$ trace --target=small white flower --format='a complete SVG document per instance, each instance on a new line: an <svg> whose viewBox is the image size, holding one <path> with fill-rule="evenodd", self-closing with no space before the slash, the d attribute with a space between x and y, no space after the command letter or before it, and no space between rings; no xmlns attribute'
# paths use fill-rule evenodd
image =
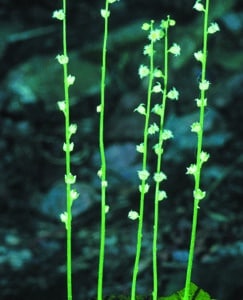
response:
<svg viewBox="0 0 243 300"><path fill-rule="evenodd" d="M68 57L64 55L59 55L59 53L56 57L56 58L61 65L66 64L68 63L69 59Z"/></svg>
<svg viewBox="0 0 243 300"><path fill-rule="evenodd" d="M198 200L203 200L201 199L205 198L206 194L206 192L201 190L199 187L196 191L195 189L193 193L194 198Z"/></svg>
<svg viewBox="0 0 243 300"><path fill-rule="evenodd" d="M206 80L204 80L200 82L199 85L199 89L203 91L204 90L208 90L209 88L210 82Z"/></svg>
<svg viewBox="0 0 243 300"><path fill-rule="evenodd" d="M199 122L194 122L191 126L191 131L197 133L199 133L201 130L201 126Z"/></svg>
<svg viewBox="0 0 243 300"><path fill-rule="evenodd" d="M159 191L158 194L158 200L161 201L167 198L167 195L165 191Z"/></svg>
<svg viewBox="0 0 243 300"><path fill-rule="evenodd" d="M76 200L79 196L79 192L78 194L77 190L73 189L71 189L70 194L72 201Z"/></svg>
<svg viewBox="0 0 243 300"><path fill-rule="evenodd" d="M187 166L187 170L186 174L191 175L195 175L197 171L197 167L196 164L191 164L188 168Z"/></svg>
<svg viewBox="0 0 243 300"><path fill-rule="evenodd" d="M144 153L144 143L140 143L139 145L136 145L136 148L137 152L142 153Z"/></svg>
<svg viewBox="0 0 243 300"><path fill-rule="evenodd" d="M158 143L154 145L153 148L155 152L155 154L160 155L164 154L163 153L163 148L160 147L162 146Z"/></svg>
<svg viewBox="0 0 243 300"><path fill-rule="evenodd" d="M133 110L135 111L142 115L146 115L146 110L143 103L142 103L140 104L139 105L139 106Z"/></svg>
<svg viewBox="0 0 243 300"><path fill-rule="evenodd" d="M147 45L145 45L144 48L143 54L146 55L150 56L154 54L154 52L153 48L151 44Z"/></svg>
<svg viewBox="0 0 243 300"><path fill-rule="evenodd" d="M197 98L195 99L197 106L197 107L201 107L202 103L202 100ZM205 98L203 104L205 106L207 106L207 98Z"/></svg>
<svg viewBox="0 0 243 300"><path fill-rule="evenodd" d="M169 26L175 26L176 25L176 21L173 19L169 19Z"/></svg>
<svg viewBox="0 0 243 300"><path fill-rule="evenodd" d="M128 217L129 219L134 220L138 219L139 217L139 216L138 212L137 212L133 210L131 210L130 212L129 210Z"/></svg>
<svg viewBox="0 0 243 300"><path fill-rule="evenodd" d="M76 175L72 175L70 172L68 175L65 175L65 183L68 184L74 184L76 181Z"/></svg>
<svg viewBox="0 0 243 300"><path fill-rule="evenodd" d="M163 105L157 104L156 103L152 109L152 112L158 115L161 115L163 111L162 106Z"/></svg>
<svg viewBox="0 0 243 300"><path fill-rule="evenodd" d="M208 29L208 33L211 34L213 34L217 32L218 31L220 31L219 25L215 22L213 23L211 23Z"/></svg>
<svg viewBox="0 0 243 300"><path fill-rule="evenodd" d="M195 60L196 59L198 61L202 62L203 60L203 54L201 50L200 50L194 53Z"/></svg>
<svg viewBox="0 0 243 300"><path fill-rule="evenodd" d="M162 71L160 69L156 68L154 71L154 74L153 74L155 78L163 78L164 77Z"/></svg>
<svg viewBox="0 0 243 300"><path fill-rule="evenodd" d="M60 10L55 10L53 13L52 17L57 19L61 21L64 20L65 16L64 12L61 8Z"/></svg>
<svg viewBox="0 0 243 300"><path fill-rule="evenodd" d="M102 17L104 18L108 18L110 15L110 11L105 9L101 9L100 12Z"/></svg>
<svg viewBox="0 0 243 300"><path fill-rule="evenodd" d="M152 92L157 93L158 93L162 92L161 83L157 82L155 86L153 86L152 91Z"/></svg>
<svg viewBox="0 0 243 300"><path fill-rule="evenodd" d="M175 55L176 56L180 55L181 48L180 47L177 43L173 43L173 45L169 48L168 52L169 52Z"/></svg>
<svg viewBox="0 0 243 300"><path fill-rule="evenodd" d="M59 110L65 113L65 107L66 109L65 101L58 101L57 103Z"/></svg>
<svg viewBox="0 0 243 300"><path fill-rule="evenodd" d="M61 222L62 222L66 225L65 226L67 230L68 216L67 212L64 212L60 214L60 218Z"/></svg>
<svg viewBox="0 0 243 300"><path fill-rule="evenodd" d="M164 129L162 135L163 140L167 140L173 138L174 137L172 131L167 129Z"/></svg>
<svg viewBox="0 0 243 300"><path fill-rule="evenodd" d="M151 31L148 37L150 41L151 40L153 42L160 40L163 36L163 32L159 29L155 29Z"/></svg>
<svg viewBox="0 0 243 300"><path fill-rule="evenodd" d="M138 175L139 179L143 181L144 180L145 180L149 177L150 173L146 170L140 170L139 172L138 170Z"/></svg>
<svg viewBox="0 0 243 300"><path fill-rule="evenodd" d="M106 180L102 180L104 181L101 181L101 186L105 188L108 186L108 182Z"/></svg>
<svg viewBox="0 0 243 300"><path fill-rule="evenodd" d="M159 128L157 124L155 123L154 123L150 125L148 129L148 134L152 135L159 131Z"/></svg>
<svg viewBox="0 0 243 300"><path fill-rule="evenodd" d="M172 100L178 100L179 96L179 92L177 91L175 87L174 87L168 92L167 97Z"/></svg>
<svg viewBox="0 0 243 300"><path fill-rule="evenodd" d="M205 10L203 4L200 3L200 0L196 1L196 2L193 7L195 10L200 11L204 11Z"/></svg>
<svg viewBox="0 0 243 300"><path fill-rule="evenodd" d="M101 105L98 105L96 108L96 112L99 113L101 112Z"/></svg>
<svg viewBox="0 0 243 300"><path fill-rule="evenodd" d="M200 154L200 159L202 163L206 162L206 160L207 162L210 156L207 152L202 151Z"/></svg>
<svg viewBox="0 0 243 300"><path fill-rule="evenodd" d="M69 151L69 152L73 151L74 147L74 143L72 141L69 145L69 148L65 142L63 145L63 150L64 152Z"/></svg>
<svg viewBox="0 0 243 300"><path fill-rule="evenodd" d="M142 28L141 26L142 30L146 31L150 29L150 24L148 23L143 23Z"/></svg>
<svg viewBox="0 0 243 300"><path fill-rule="evenodd" d="M69 129L69 134L70 136L76 133L77 131L77 124L70 124Z"/></svg>
<svg viewBox="0 0 243 300"><path fill-rule="evenodd" d="M141 79L148 76L150 72L148 67L144 65L140 65L138 72L139 75Z"/></svg>
<svg viewBox="0 0 243 300"><path fill-rule="evenodd" d="M73 85L75 80L75 76L73 76L69 74L67 78L67 80L68 86Z"/></svg>
<svg viewBox="0 0 243 300"><path fill-rule="evenodd" d="M107 214L109 212L110 208L108 205L105 205L105 213Z"/></svg>
<svg viewBox="0 0 243 300"><path fill-rule="evenodd" d="M141 185L139 185L139 190L141 194L143 192L146 193L149 191L149 186L150 188L149 184L146 183L144 186L144 190L143 191L143 186Z"/></svg>
<svg viewBox="0 0 243 300"><path fill-rule="evenodd" d="M155 173L153 177L154 181L156 182L160 182L168 178L167 177L163 172L162 172L158 172L160 173Z"/></svg>

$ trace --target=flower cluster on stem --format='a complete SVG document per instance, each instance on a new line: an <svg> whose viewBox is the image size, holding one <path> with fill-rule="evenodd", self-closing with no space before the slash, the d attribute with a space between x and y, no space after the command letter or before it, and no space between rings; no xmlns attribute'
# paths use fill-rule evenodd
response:
<svg viewBox="0 0 243 300"><path fill-rule="evenodd" d="M172 131L164 129L164 125L166 106L166 100L178 100L179 94L175 87L168 90L168 57L171 53L175 56L180 55L181 48L176 42L169 46L168 35L168 31L170 27L174 26L176 22L168 16L166 20L162 20L160 26L155 28L154 21L142 24L142 30L148 31L148 37L149 43L144 46L143 54L149 58L149 65L141 64L138 70L138 74L141 79L148 78L147 98L147 102L139 104L135 111L144 117L144 128L143 141L137 145L136 150L142 154L142 170L138 171L138 176L141 182L139 186L140 196L140 205L139 212L130 211L128 217L133 220L138 220L137 244L132 283L131 300L135 300L136 283L138 271L142 238L142 233L144 213L144 203L145 195L149 190L151 179L155 182L155 201L153 243L153 276L154 280L153 299L157 299L157 291L158 287L157 274L157 247L158 225L158 203L167 198L166 192L160 189L160 185L167 177L161 170L162 165L163 145L164 141L173 137ZM153 147L155 153L157 158L157 166L152 178L150 179L150 174L147 163L148 149L148 137L158 135L158 142ZM159 68L154 67L154 57L156 53L156 44L162 40L164 41L164 52L163 71ZM150 117L151 111L159 117L159 123L150 123ZM152 107L152 98L153 94L160 96L161 102L156 104Z"/></svg>
<svg viewBox="0 0 243 300"><path fill-rule="evenodd" d="M183 300L190 300L190 292L191 276L193 263L195 243L196 239L197 223L198 216L199 202L205 198L206 192L201 189L201 173L203 164L209 160L209 154L203 150L204 117L205 108L207 103L206 93L210 87L210 83L206 77L207 55L208 34L212 34L219 31L219 27L217 23L212 23L208 27L209 4L210 0L205 0L205 6L200 0L196 0L193 8L200 13L203 13L204 17L203 38L203 49L199 50L194 53L194 57L201 65L202 70L201 74L201 78L198 87L200 95L196 100L197 107L199 108L199 121L195 122L191 125L191 131L197 135L197 145L196 162L191 164L187 168L186 174L193 176L194 182L193 197L194 201L191 236L190 242L189 255L187 267L185 286L185 291L184 295Z"/></svg>

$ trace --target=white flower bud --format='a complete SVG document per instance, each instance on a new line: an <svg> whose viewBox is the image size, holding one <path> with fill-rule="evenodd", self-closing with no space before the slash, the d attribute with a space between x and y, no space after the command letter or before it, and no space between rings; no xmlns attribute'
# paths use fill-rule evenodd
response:
<svg viewBox="0 0 243 300"><path fill-rule="evenodd" d="M191 131L197 133L199 133L201 130L201 126L199 122L194 122L191 126Z"/></svg>
<svg viewBox="0 0 243 300"><path fill-rule="evenodd" d="M68 184L74 184L76 181L76 175L72 175L70 172L68 175L65 175L65 183Z"/></svg>
<svg viewBox="0 0 243 300"><path fill-rule="evenodd" d="M137 152L142 153L144 153L144 143L140 143L139 145L136 145L136 148Z"/></svg>
<svg viewBox="0 0 243 300"><path fill-rule="evenodd" d="M134 220L138 219L139 217L139 216L138 212L131 210L130 212L129 210L128 217L129 219Z"/></svg>
<svg viewBox="0 0 243 300"><path fill-rule="evenodd" d="M148 76L150 72L148 67L144 65L140 65L138 72L139 76L141 79Z"/></svg>
<svg viewBox="0 0 243 300"><path fill-rule="evenodd" d="M168 52L172 53L173 55L178 56L180 55L181 48L180 47L177 43L173 43L173 45L169 48Z"/></svg>
<svg viewBox="0 0 243 300"><path fill-rule="evenodd" d="M200 0L196 1L196 2L193 7L195 10L200 11L200 12L205 10L203 4L200 3Z"/></svg>
<svg viewBox="0 0 243 300"><path fill-rule="evenodd" d="M195 175L197 171L197 167L196 164L191 164L188 168L187 166L187 170L186 174L191 175Z"/></svg>
<svg viewBox="0 0 243 300"><path fill-rule="evenodd" d="M110 11L105 9L101 9L100 12L102 17L104 18L108 18L110 15Z"/></svg>
<svg viewBox="0 0 243 300"><path fill-rule="evenodd" d="M75 80L75 76L73 76L69 74L67 78L67 80L68 86L73 85Z"/></svg>
<svg viewBox="0 0 243 300"><path fill-rule="evenodd" d="M133 110L136 111L140 114L142 115L146 115L146 110L143 103L142 103L135 109Z"/></svg>
<svg viewBox="0 0 243 300"><path fill-rule="evenodd" d="M215 22L213 23L211 23L208 29L208 33L211 34L213 34L217 32L218 31L220 31L219 25Z"/></svg>
<svg viewBox="0 0 243 300"><path fill-rule="evenodd" d="M68 148L66 143L63 144L63 150L64 152L69 151L69 152L73 151L74 147L74 143L72 141L69 145L69 146Z"/></svg>
<svg viewBox="0 0 243 300"><path fill-rule="evenodd" d="M61 65L66 64L68 63L69 59L68 57L64 55L59 55L59 53L56 57L56 58Z"/></svg>
<svg viewBox="0 0 243 300"><path fill-rule="evenodd" d="M167 198L167 195L165 191L159 191L158 194L158 200L161 201Z"/></svg>
<svg viewBox="0 0 243 300"><path fill-rule="evenodd" d="M155 173L153 177L154 181L156 182L160 182L168 178L167 177L163 172L162 172L158 172L160 173Z"/></svg>
<svg viewBox="0 0 243 300"><path fill-rule="evenodd" d="M206 192L201 190L199 187L196 191L195 189L193 193L194 198L198 200L203 200L201 199L205 198L206 194Z"/></svg>
<svg viewBox="0 0 243 300"><path fill-rule="evenodd" d="M142 192L147 193L148 192L150 187L149 184L145 183L147 184L144 184L144 185L144 191L142 187L143 187L142 185L139 185L139 190L141 194Z"/></svg>
<svg viewBox="0 0 243 300"><path fill-rule="evenodd" d="M138 176L140 180L145 180L149 177L150 173L146 170L140 170L142 171L138 171Z"/></svg>
<svg viewBox="0 0 243 300"><path fill-rule="evenodd" d="M203 54L201 50L200 50L194 53L195 60L196 59L198 61L202 62L203 60Z"/></svg>
<svg viewBox="0 0 243 300"><path fill-rule="evenodd" d="M61 9L59 10L55 10L53 13L52 17L57 19L61 21L64 20L65 15L63 10Z"/></svg>
<svg viewBox="0 0 243 300"><path fill-rule="evenodd" d="M168 92L167 97L172 100L178 100L179 96L179 92L177 91L175 87L174 87Z"/></svg>
<svg viewBox="0 0 243 300"><path fill-rule="evenodd" d="M203 81L199 83L199 89L202 90L208 90L209 88L210 82L206 80L203 80Z"/></svg>

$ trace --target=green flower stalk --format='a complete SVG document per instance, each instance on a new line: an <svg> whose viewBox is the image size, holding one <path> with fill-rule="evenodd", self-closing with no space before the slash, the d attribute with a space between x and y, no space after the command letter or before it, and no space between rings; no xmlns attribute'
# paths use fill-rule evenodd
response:
<svg viewBox="0 0 243 300"><path fill-rule="evenodd" d="M63 53L56 56L58 62L62 65L63 69L64 100L58 102L59 109L63 112L65 120L65 141L63 145L63 150L65 153L65 163L66 169L65 173L66 195L66 211L60 215L61 221L65 224L66 232L66 255L67 263L66 261L67 269L66 273L67 279L67 299L72 300L72 211L72 207L73 201L77 199L79 195L75 189L72 189L72 185L76 182L76 176L71 173L71 152L73 151L74 145L71 141L72 135L76 133L77 129L77 124L70 124L70 120L69 87L75 82L75 77L69 74L68 73L68 63L69 61L67 47L67 40L66 17L66 0L63 0L63 8L54 12L52 16L62 22L62 33L63 49Z"/></svg>
<svg viewBox="0 0 243 300"><path fill-rule="evenodd" d="M137 277L139 269L139 264L141 251L142 239L143 228L144 210L144 206L145 194L148 192L149 186L146 182L150 175L147 169L148 144L149 126L150 114L151 106L152 90L154 74L154 44L156 40L160 39L160 32L153 29L154 22L152 20L150 24L144 23L142 27L143 30L149 30L149 37L150 42L144 49L144 54L149 56L149 67L144 65L140 65L138 72L141 79L147 77L148 78L147 100L146 105L141 104L135 109L139 114L144 115L145 118L143 136L143 142L137 146L137 151L143 154L142 163L142 170L138 171L138 176L141 181L139 188L140 194L140 206L139 213L132 211L129 212L128 217L133 220L138 219L137 242L135 259L133 271L131 293L131 300L136 300L136 291Z"/></svg>
<svg viewBox="0 0 243 300"><path fill-rule="evenodd" d="M175 25L175 21L168 16L166 20L162 20L161 25L161 35L164 39L164 65L163 72L155 72L155 77L163 79L163 89L161 88L161 84L158 82L153 88L153 93L162 93L161 105L156 104L152 110L154 113L160 117L159 124L159 136L158 143L154 147L155 154L157 155L157 160L156 171L153 177L155 184L154 216L153 233L153 245L152 249L153 263L153 300L158 300L158 281L157 258L157 242L158 238L159 216L159 202L167 198L166 192L160 189L161 182L167 178L165 174L161 170L162 166L163 146L164 141L173 137L172 131L164 129L165 114L166 110L167 99L174 100L178 100L179 95L178 91L174 88L168 91L168 79L169 75L168 68L168 57L170 52L176 56L180 54L180 46L175 43L169 48L168 43L168 31L169 27Z"/></svg>
<svg viewBox="0 0 243 300"><path fill-rule="evenodd" d="M193 8L198 11L204 14L203 41L203 50L200 50L194 54L195 59L202 64L202 70L200 82L199 81L200 98L196 99L196 103L200 110L199 117L199 122L196 122L191 125L191 131L197 134L197 144L196 163L190 165L187 169L187 174L194 176L194 187L193 196L194 200L193 211L192 224L189 254L186 276L185 287L185 291L184 295L183 300L189 300L190 287L195 245L197 229L198 214L199 204L201 200L205 198L206 192L201 190L201 175L202 165L209 159L209 154L202 150L203 144L204 122L204 115L206 104L207 106L206 91L209 89L210 83L206 78L207 54L208 34L212 34L219 30L217 23L213 23L208 27L209 4L210 0L206 0L205 7L200 0L197 0Z"/></svg>
<svg viewBox="0 0 243 300"><path fill-rule="evenodd" d="M105 110L105 97L106 85L107 53L108 29L109 22L108 22L110 14L109 5L117 1L118 0L105 0L105 8L100 11L101 15L104 19L104 33L103 37L102 60L101 72L100 91L100 103L98 107L97 106L97 111L100 115L99 122L99 147L101 162L101 168L98 172L98 176L100 177L101 181L101 213L100 236L100 240L99 263L98 272L97 295L97 300L102 300L103 296L103 278L104 268L105 248L106 226L106 214L110 208L106 204L106 192L108 184L106 177L106 161L104 139L104 132Z"/></svg>

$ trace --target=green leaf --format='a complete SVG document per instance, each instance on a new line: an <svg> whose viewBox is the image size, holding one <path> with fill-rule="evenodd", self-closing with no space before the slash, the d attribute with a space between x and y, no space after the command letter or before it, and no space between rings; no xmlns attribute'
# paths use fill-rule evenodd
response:
<svg viewBox="0 0 243 300"><path fill-rule="evenodd" d="M212 300L209 294L203 290L193 283L192 282L190 286L190 290L189 299L192 300ZM184 289L181 290L176 292L170 296L166 297L162 297L157 300L183 300L184 293Z"/></svg>

